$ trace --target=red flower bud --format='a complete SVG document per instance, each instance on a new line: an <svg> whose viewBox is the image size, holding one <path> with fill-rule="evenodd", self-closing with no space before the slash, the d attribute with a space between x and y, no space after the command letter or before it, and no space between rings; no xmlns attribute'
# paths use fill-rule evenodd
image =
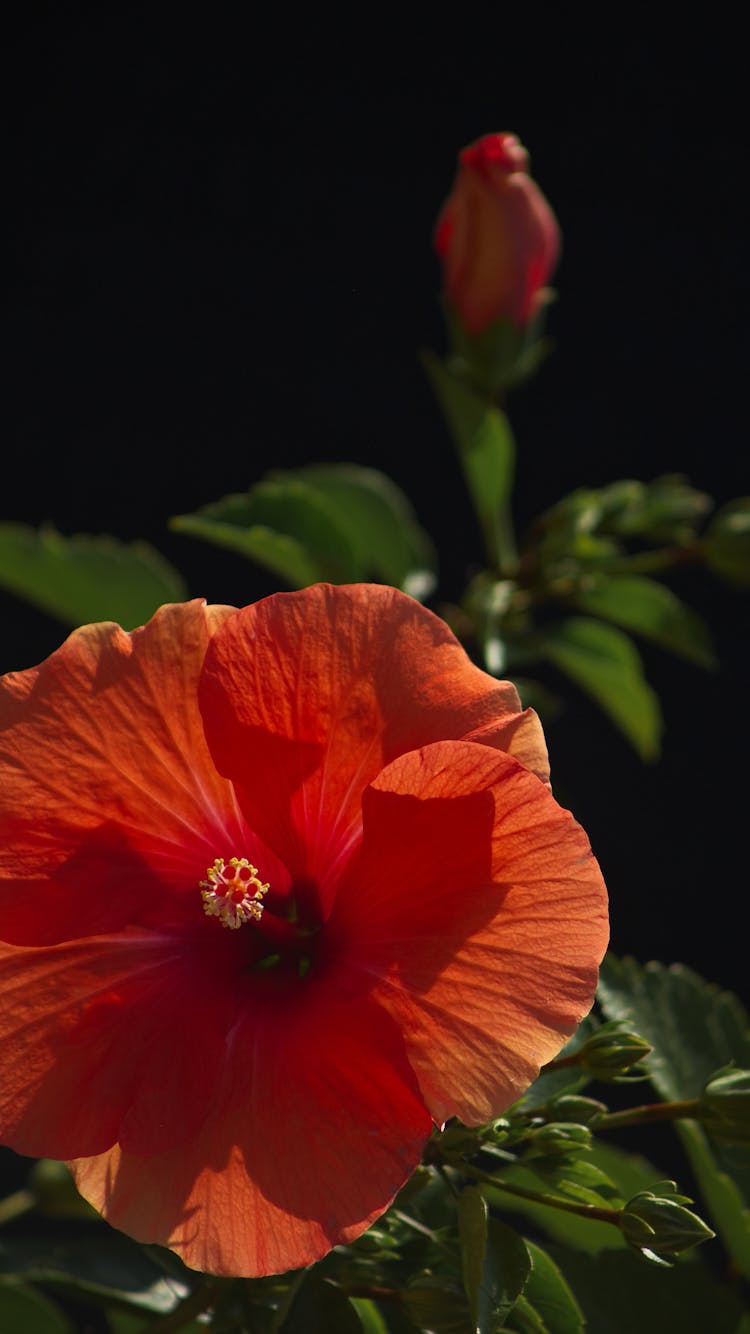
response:
<svg viewBox="0 0 750 1334"><path fill-rule="evenodd" d="M559 257L560 233L553 211L528 173L528 154L514 134L487 134L461 151L454 186L439 216L435 234L435 248L443 263L444 289L447 302L469 335L478 335L496 321L505 317L521 330L527 326L543 300L543 291Z"/></svg>

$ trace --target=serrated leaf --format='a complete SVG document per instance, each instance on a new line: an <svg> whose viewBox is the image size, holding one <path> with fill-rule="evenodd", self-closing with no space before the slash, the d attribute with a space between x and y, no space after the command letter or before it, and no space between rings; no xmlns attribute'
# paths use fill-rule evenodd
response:
<svg viewBox="0 0 750 1334"><path fill-rule="evenodd" d="M436 557L431 541L421 527L405 494L383 472L353 464L314 464L299 470L296 476L319 492L336 510L338 520L346 530L360 571L355 577L359 579L376 578L421 598L427 596L435 586Z"/></svg>
<svg viewBox="0 0 750 1334"><path fill-rule="evenodd" d="M698 1098L709 1076L734 1059L738 1065L750 1065L750 1029L746 1012L737 997L714 986L683 965L665 966L654 962L641 966L631 959L619 960L609 954L601 967L599 1000L608 1017L623 1019L637 1027L654 1048L645 1063L654 1086L666 1101ZM750 1167L747 1156L716 1146L711 1147L702 1126L688 1121L675 1124L689 1157L714 1226L720 1232L740 1272L750 1279Z"/></svg>
<svg viewBox="0 0 750 1334"><path fill-rule="evenodd" d="M584 1329L583 1313L563 1274L557 1264L547 1252L533 1242L526 1242L532 1261L532 1268L524 1292L524 1297L554 1334L580 1334Z"/></svg>
<svg viewBox="0 0 750 1334"><path fill-rule="evenodd" d="M666 586L648 578L637 576L601 576L592 579L590 586L577 592L573 600L580 610L605 619L642 636L705 668L714 668L716 663L709 630L700 616L687 606Z"/></svg>
<svg viewBox="0 0 750 1334"><path fill-rule="evenodd" d="M661 713L657 697L645 679L639 654L631 639L614 627L589 618L575 617L551 624L539 632L535 639L536 650L567 675L580 687L592 696L631 743L643 760L652 761L658 757L662 727Z"/></svg>
<svg viewBox="0 0 750 1334"><path fill-rule="evenodd" d="M552 1246L551 1254L573 1289L591 1334L691 1334L748 1334L742 1322L745 1311L740 1297L718 1282L700 1261L678 1264L668 1269L652 1266L630 1251L608 1251L594 1257Z"/></svg>
<svg viewBox="0 0 750 1334"><path fill-rule="evenodd" d="M23 1285L2 1280L0 1284L0 1329L8 1334L62 1334L73 1334L73 1328L59 1308L41 1294Z"/></svg>
<svg viewBox="0 0 750 1334"><path fill-rule="evenodd" d="M303 1276L296 1288L291 1302L280 1323L274 1326L274 1334L349 1334L362 1334L362 1323L353 1305L345 1293L313 1269Z"/></svg>
<svg viewBox="0 0 750 1334"><path fill-rule="evenodd" d="M457 445L467 483L490 553L498 568L502 568L508 554L504 536L498 526L501 513L507 505L513 486L515 463L515 444L509 421L505 414L475 393L459 380L432 354L427 354L424 359L429 376L451 433Z"/></svg>
<svg viewBox="0 0 750 1334"><path fill-rule="evenodd" d="M480 1314L480 1292L483 1279L488 1232L488 1209L479 1187L469 1185L461 1193L457 1206L463 1281L474 1325L478 1325Z"/></svg>
<svg viewBox="0 0 750 1334"><path fill-rule="evenodd" d="M155 549L145 542L123 543L110 536L75 535L66 538L49 525L36 530L23 524L0 522L0 585L71 627L106 620L115 621L128 630L145 623L161 604L184 600L186 593L181 576Z"/></svg>

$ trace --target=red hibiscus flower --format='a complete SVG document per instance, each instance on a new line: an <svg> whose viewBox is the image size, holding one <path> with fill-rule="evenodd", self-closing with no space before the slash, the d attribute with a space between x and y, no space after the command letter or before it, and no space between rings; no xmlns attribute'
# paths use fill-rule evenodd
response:
<svg viewBox="0 0 750 1334"><path fill-rule="evenodd" d="M68 1160L82 1192L112 1223L141 1240L169 1244L192 1266L219 1274L258 1275L304 1265L359 1234L385 1209L418 1162L433 1124L454 1115L476 1124L506 1108L552 1058L590 1006L607 933L604 887L584 834L549 793L542 733L533 714L520 712L516 692L474 668L445 625L411 599L387 587L315 587L238 610L195 603L166 607L132 635L111 624L83 627L38 669L7 676L0 686L0 1135L19 1152Z"/></svg>

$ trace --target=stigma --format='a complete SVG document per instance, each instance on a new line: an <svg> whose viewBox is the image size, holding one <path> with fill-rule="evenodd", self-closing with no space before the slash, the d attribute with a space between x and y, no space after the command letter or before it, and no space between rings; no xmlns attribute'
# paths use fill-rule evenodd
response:
<svg viewBox="0 0 750 1334"><path fill-rule="evenodd" d="M227 862L218 857L206 871L207 879L199 883L204 912L208 915L217 917L223 926L234 930L251 920L259 921L263 913L262 899L270 887L258 878L258 870L247 859L233 857Z"/></svg>

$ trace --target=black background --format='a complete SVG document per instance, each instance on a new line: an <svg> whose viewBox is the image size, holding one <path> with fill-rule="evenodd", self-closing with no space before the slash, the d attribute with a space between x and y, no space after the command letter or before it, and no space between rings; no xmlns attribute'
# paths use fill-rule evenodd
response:
<svg viewBox="0 0 750 1334"><path fill-rule="evenodd" d="M419 347L444 345L431 231L461 146L490 129L514 129L532 153L533 172L560 216L565 246L550 323L557 349L535 382L510 404L520 448L517 512L521 524L575 486L681 470L721 503L747 491L745 396L748 276L745 120L739 36L615 31L550 29L551 13L535 11L523 31L497 10L425 25L415 42L400 30L317 25L282 12L274 35L205 12L192 20L134 8L31 7L17 22L4 54L12 136L6 175L17 249L8 314L11 345L2 517L152 541L185 573L191 594L241 604L275 590L275 580L241 559L169 533L166 519L256 481L267 468L321 459L353 460L385 469L406 489L441 550L442 597L456 596L481 554L450 446L417 360ZM747 877L745 642L747 598L693 573L675 585L712 623L723 668L714 677L653 650L643 650L649 676L662 694L667 728L663 761L645 769L594 709L578 696L548 732L558 792L585 824L611 887L614 950L645 958L683 959L713 980L746 992L743 927ZM61 642L61 627L3 595L2 670L31 665Z"/></svg>

